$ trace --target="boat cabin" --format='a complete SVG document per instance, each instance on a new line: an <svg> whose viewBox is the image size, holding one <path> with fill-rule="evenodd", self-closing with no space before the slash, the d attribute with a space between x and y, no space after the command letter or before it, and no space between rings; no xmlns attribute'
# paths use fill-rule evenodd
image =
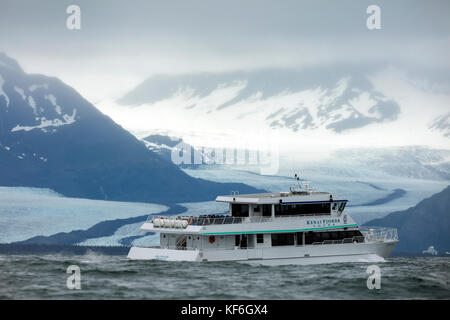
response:
<svg viewBox="0 0 450 320"><path fill-rule="evenodd" d="M335 198L330 193L322 192L291 192L281 193L250 194L244 195L219 196L215 201L222 202L228 202L230 215L234 217L270 217L274 218L284 216L328 215L333 216L340 215L344 209L348 200Z"/></svg>

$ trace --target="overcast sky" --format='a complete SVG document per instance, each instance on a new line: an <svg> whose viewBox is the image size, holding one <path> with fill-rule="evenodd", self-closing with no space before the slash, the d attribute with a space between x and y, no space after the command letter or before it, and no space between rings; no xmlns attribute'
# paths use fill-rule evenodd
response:
<svg viewBox="0 0 450 320"><path fill-rule="evenodd" d="M448 56L450 45L450 1L303 1L243 0L211 1L204 0L134 1L36 1L0 0L0 49L19 61L26 71L57 76L77 89L93 102L114 95L118 96L152 74L159 73L182 73L196 71L245 70L272 67L295 67L346 62L358 64L384 63L428 70L432 74L448 74L450 63ZM368 30L366 26L366 7L376 3L381 9L381 30ZM81 30L66 29L67 8L72 3L81 7Z"/></svg>

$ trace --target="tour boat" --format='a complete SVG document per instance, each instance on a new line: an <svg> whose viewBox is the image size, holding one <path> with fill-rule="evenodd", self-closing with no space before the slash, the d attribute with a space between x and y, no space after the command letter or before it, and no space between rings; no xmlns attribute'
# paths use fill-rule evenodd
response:
<svg viewBox="0 0 450 320"><path fill-rule="evenodd" d="M327 192L313 191L306 182L299 181L297 177L297 185L290 188L290 192L278 192L255 194L240 194L234 191L231 195L217 196L216 201L229 203L229 215L173 216L150 216L142 226L143 231L160 233L160 245L156 247L131 247L127 258L139 260L191 261L203 262L210 261L232 261L265 265L306 264L344 262L383 262L398 242L397 230L391 228L369 227L360 227L344 210L348 200Z"/></svg>

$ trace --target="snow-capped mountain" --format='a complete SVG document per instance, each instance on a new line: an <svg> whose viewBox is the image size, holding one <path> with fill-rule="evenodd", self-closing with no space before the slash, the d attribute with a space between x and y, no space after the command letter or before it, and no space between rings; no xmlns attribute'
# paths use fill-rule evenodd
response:
<svg viewBox="0 0 450 320"><path fill-rule="evenodd" d="M61 96L57 99L53 93L61 85L59 80L38 75L26 75L16 62L3 54L0 54L0 67L2 71L0 75L0 97L2 128L3 134L7 131L11 133L16 132L26 132L34 130L42 132L56 132L57 127L73 124L80 118L80 114L87 112L86 107L82 105L78 107L66 101L72 97L65 96Z"/></svg>
<svg viewBox="0 0 450 320"><path fill-rule="evenodd" d="M450 95L446 90L435 89L438 85L426 80L426 75L415 73L410 75L403 70L381 66L327 65L299 69L276 69L268 70L186 74L182 75L154 75L115 101L101 102L101 109L130 130L137 131L165 129L169 132L187 139L191 133L205 133L204 136L234 136L234 142L250 135L265 137L273 135L284 138L278 141L291 149L305 148L307 144L329 148L339 145L345 147L423 145L447 149L450 125L448 110ZM335 142L330 147L330 138ZM214 140L207 143L214 144Z"/></svg>
<svg viewBox="0 0 450 320"><path fill-rule="evenodd" d="M369 80L360 74L352 75L337 68L324 75L325 70L288 71L282 70L209 74L193 74L177 76L159 75L151 77L118 101L121 105L132 105L153 104L168 99L181 99L176 107L190 110L194 113L216 113L232 109L236 119L251 118L257 113L270 128L287 128L295 132L304 129L323 127L336 132L362 127L370 123L395 120L400 111L399 106L393 101L374 89Z"/></svg>
<svg viewBox="0 0 450 320"><path fill-rule="evenodd" d="M26 186L50 188L67 196L99 199L152 202L190 201L212 199L219 193L229 194L230 190L255 191L255 189L242 184L220 184L190 177L172 163L147 149L143 143L103 114L73 89L58 79L42 75L25 73L15 61L4 54L0 54L0 186Z"/></svg>

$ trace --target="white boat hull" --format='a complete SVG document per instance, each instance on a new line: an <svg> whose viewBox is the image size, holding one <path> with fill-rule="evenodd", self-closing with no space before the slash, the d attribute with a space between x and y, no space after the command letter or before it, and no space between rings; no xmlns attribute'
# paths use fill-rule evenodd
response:
<svg viewBox="0 0 450 320"><path fill-rule="evenodd" d="M175 261L200 261L199 254L199 250L175 250L160 248L134 247L132 247L128 255L128 258L134 260L152 260Z"/></svg>
<svg viewBox="0 0 450 320"><path fill-rule="evenodd" d="M158 248L132 247L127 257L136 260L153 260L176 261L233 261L244 263L262 265L311 264L333 263L340 262L383 262L388 256L398 241L391 241L372 243L357 243L339 244L321 245L291 246L260 248L213 250L207 250L203 251L195 250L177 250Z"/></svg>

